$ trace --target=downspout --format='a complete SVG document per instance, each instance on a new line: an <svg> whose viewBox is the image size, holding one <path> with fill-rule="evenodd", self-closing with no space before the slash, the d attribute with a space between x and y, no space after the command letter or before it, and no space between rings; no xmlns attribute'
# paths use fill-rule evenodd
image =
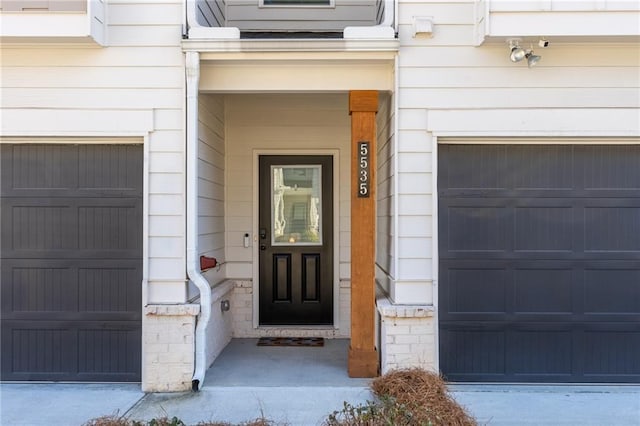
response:
<svg viewBox="0 0 640 426"><path fill-rule="evenodd" d="M186 52L186 144L187 166L186 173L187 178L186 187L187 207L186 211L187 243L186 249L188 278L193 282L200 292L200 313L198 317L195 333L195 358L194 373L192 381L192 391L198 391L203 381L207 366L206 359L206 330L211 314L211 288L208 282L201 273L199 268L198 245L198 140L198 92L200 69L199 52Z"/></svg>

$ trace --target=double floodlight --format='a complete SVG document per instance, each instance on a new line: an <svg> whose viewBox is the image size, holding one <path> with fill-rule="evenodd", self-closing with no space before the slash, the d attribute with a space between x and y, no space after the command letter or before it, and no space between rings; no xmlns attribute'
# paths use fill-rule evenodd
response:
<svg viewBox="0 0 640 426"><path fill-rule="evenodd" d="M534 54L533 49L526 50L520 46L521 39L514 38L512 39L508 39L507 41L509 45L510 53L510 60L513 62L519 62L526 58L528 67L533 67L541 60L541 56Z"/></svg>

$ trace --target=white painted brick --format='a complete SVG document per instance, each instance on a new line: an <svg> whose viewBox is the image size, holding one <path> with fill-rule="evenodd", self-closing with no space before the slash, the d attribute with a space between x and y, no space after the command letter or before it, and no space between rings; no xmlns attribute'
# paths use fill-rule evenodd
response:
<svg viewBox="0 0 640 426"><path fill-rule="evenodd" d="M410 345L406 345L394 344L392 345L387 345L386 349L388 354L398 354L409 353L410 351Z"/></svg>
<svg viewBox="0 0 640 426"><path fill-rule="evenodd" d="M410 332L414 335L432 335L434 331L433 327L427 326L419 326L415 325L417 326L411 326Z"/></svg>
<svg viewBox="0 0 640 426"><path fill-rule="evenodd" d="M157 343L159 344L145 344L145 352L150 353L164 353L168 352L168 344L161 344Z"/></svg>
<svg viewBox="0 0 640 426"><path fill-rule="evenodd" d="M394 342L388 342L391 343L404 344L408 344L419 343L419 336L413 335L398 335L394 337Z"/></svg>
<svg viewBox="0 0 640 426"><path fill-rule="evenodd" d="M432 335L420 335L419 338L419 343L431 345L434 345L435 343L435 335L431 334Z"/></svg>
<svg viewBox="0 0 640 426"><path fill-rule="evenodd" d="M403 326L395 325L391 324L391 326L387 326L387 333L390 334L396 335L405 334L410 334L410 330L411 331L409 326Z"/></svg>

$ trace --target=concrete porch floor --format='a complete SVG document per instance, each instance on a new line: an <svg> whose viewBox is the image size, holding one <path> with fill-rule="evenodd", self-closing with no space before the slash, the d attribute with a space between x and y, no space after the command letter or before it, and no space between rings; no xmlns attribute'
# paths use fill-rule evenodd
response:
<svg viewBox="0 0 640 426"><path fill-rule="evenodd" d="M347 363L349 339L324 339L324 347L281 347L257 346L258 339L233 339L216 360L207 372L204 381L204 387L249 386L279 387L284 386L310 386L367 387L372 379L350 379L347 373Z"/></svg>

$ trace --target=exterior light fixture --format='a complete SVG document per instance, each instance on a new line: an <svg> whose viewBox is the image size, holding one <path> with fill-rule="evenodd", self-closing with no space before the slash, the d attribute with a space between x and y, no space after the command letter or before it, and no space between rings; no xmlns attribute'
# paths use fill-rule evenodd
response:
<svg viewBox="0 0 640 426"><path fill-rule="evenodd" d="M520 39L508 39L509 46L510 50L510 60L513 62L519 62L525 58L526 54L525 50L519 46Z"/></svg>
<svg viewBox="0 0 640 426"><path fill-rule="evenodd" d="M542 57L538 55L535 55L532 50L526 53L525 56L527 59L527 63L529 68L533 67L540 61Z"/></svg>
<svg viewBox="0 0 640 426"><path fill-rule="evenodd" d="M527 50L521 47L520 46L521 38L511 38L506 40L508 41L510 52L510 60L515 63L515 62L519 62L526 58L527 64L529 68L533 67L540 61L542 57L533 53L533 47ZM544 40L545 46L548 46L548 41Z"/></svg>

